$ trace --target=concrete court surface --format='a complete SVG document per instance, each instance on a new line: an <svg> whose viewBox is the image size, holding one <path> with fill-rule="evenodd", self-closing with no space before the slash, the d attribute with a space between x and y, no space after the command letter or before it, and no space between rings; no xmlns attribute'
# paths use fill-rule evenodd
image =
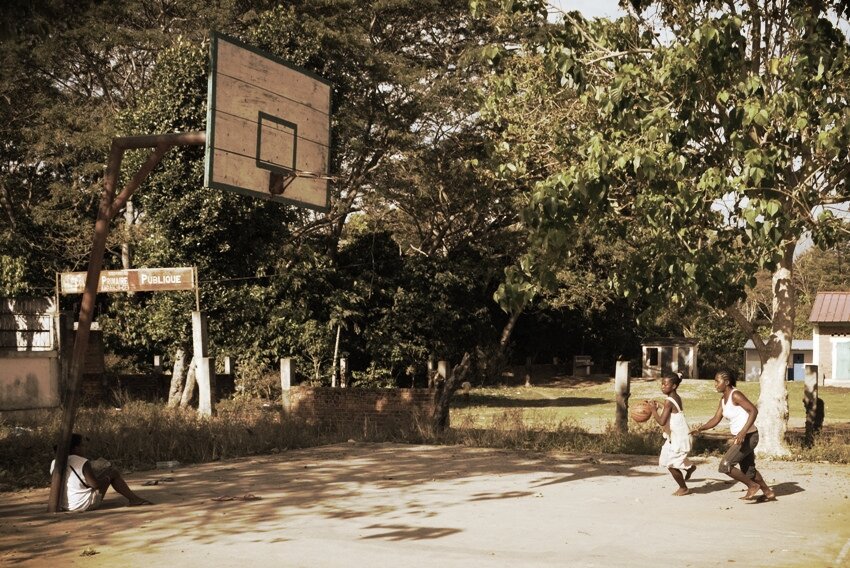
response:
<svg viewBox="0 0 850 568"><path fill-rule="evenodd" d="M717 458L697 459L698 468L691 481L692 495L674 498L675 483L651 456L549 454L460 447L349 443L161 471L146 471L127 476L131 486L156 505L130 508L110 489L101 511L47 514L48 489L2 494L0 509L0 565L13 567L234 566L243 568L396 566L473 567L481 566L674 567L825 567L850 566L850 466L763 461L760 468L779 496L776 502L751 503L739 500L743 486L732 486L716 470Z"/></svg>

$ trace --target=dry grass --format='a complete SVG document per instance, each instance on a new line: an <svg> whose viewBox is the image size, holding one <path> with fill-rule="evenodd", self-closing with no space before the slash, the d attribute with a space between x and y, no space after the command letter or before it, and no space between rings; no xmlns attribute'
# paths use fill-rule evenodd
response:
<svg viewBox="0 0 850 568"><path fill-rule="evenodd" d="M80 408L75 423L75 429L89 438L88 457L105 457L124 471L153 469L158 461L175 460L185 464L207 462L236 457L274 453L289 449L316 446L351 439L378 441L418 441L417 435L390 428L384 430L364 424L330 428L314 427L282 417L278 407L257 399L225 401L219 404L217 415L210 418L201 417L193 410L169 409L160 403L128 401L120 409L108 407ZM45 486L49 481L49 465L54 456L53 447L59 437L61 413L57 410L40 412L23 422L18 420L15 425L0 423L0 490Z"/></svg>

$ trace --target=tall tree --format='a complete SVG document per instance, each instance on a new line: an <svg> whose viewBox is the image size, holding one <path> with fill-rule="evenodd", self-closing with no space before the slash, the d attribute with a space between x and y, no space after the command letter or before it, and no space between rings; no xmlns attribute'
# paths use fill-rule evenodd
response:
<svg viewBox="0 0 850 568"><path fill-rule="evenodd" d="M544 46L556 78L583 91L582 101L595 116L572 137L581 141L580 157L537 185L526 217L540 251L554 252L553 233L566 233L579 215L593 214L600 228L625 238L635 248L611 280L623 293L655 296L678 302L694 298L724 309L751 337L765 360L759 402L760 451L774 456L788 453L783 441L788 413L785 371L794 330L793 255L800 238L810 234L816 246L828 247L849 237L848 224L830 212L833 205L849 201L850 141L850 47L841 26L846 26L847 2L823 2L634 0L630 3L631 15L615 23L589 25L575 14L566 14L563 28L550 34ZM764 340L735 307L762 268L772 275L772 322L769 336ZM518 8L540 10L542 2L517 3Z"/></svg>
<svg viewBox="0 0 850 568"><path fill-rule="evenodd" d="M17 272L31 292L53 290L54 272L78 269L86 264L90 245L92 221L102 187L103 167L111 137L117 133L116 115L143 101L158 53L184 34L198 38L238 15L235 5L213 6L194 0L163 2L156 0L133 0L118 3L101 0L34 2L11 0L0 5L0 56L4 73L0 76L0 204L0 266L21 262L25 270ZM248 10L253 2L241 2L240 10Z"/></svg>
<svg viewBox="0 0 850 568"><path fill-rule="evenodd" d="M331 210L327 215L298 211L273 204L252 204L240 196L213 194L199 187L197 152L172 152L135 201L139 220L136 262L143 264L195 264L205 282L202 300L230 347L249 344L253 358L270 360L275 352L310 352L314 375L323 364L328 322L349 311L349 297L360 306L366 262L360 262L361 278L350 274L349 250L363 251L366 237L349 228L352 214L361 214L383 244L383 232L391 229L402 247L380 247L370 252L392 251L397 257L379 259L386 267L422 254L423 249L444 259L458 250L497 249L495 235L505 228L504 206L478 189L481 185L465 162L481 153L472 118L476 111L463 87L469 72L460 59L482 37L497 37L490 23L470 19L465 2L457 0L426 0L410 3L309 1L252 12L230 22L221 30L325 77L333 83L333 173ZM195 39L178 41L161 51L144 100L122 115L121 130L134 134L166 129L197 129L202 126L206 68L203 45ZM174 317L186 306L170 298L142 297L117 300L110 332L122 336L121 345L161 350L167 342L176 343L184 329L149 325ZM399 300L406 300L407 278L424 278L416 261L410 269L369 279L369 283L392 281L392 289L368 294L372 313L383 313L383 302L395 289ZM365 336L360 345L388 367L406 367L415 349L383 349L373 340L386 330L357 328ZM417 222L429 226L428 242L409 239ZM437 276L439 262L433 262L427 279ZM473 263L456 262L454 270L468 270ZM451 204L440 203L437 193L451 197ZM467 283L476 279L464 273L456 279ZM399 221L394 212L403 210L411 214Z"/></svg>

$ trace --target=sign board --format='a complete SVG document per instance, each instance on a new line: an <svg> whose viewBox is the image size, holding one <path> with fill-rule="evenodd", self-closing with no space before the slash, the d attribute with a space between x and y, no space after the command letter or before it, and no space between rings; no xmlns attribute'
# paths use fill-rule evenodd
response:
<svg viewBox="0 0 850 568"><path fill-rule="evenodd" d="M171 268L109 270L101 271L98 284L98 292L128 292L193 290L195 286L194 269L189 267ZM84 292L86 272L60 273L60 294L79 294Z"/></svg>
<svg viewBox="0 0 850 568"><path fill-rule="evenodd" d="M331 83L317 75L288 63L272 55L220 34L213 34L211 44L211 63L209 81L205 165L205 185L210 188L221 189L324 211L329 209L329 179Z"/></svg>

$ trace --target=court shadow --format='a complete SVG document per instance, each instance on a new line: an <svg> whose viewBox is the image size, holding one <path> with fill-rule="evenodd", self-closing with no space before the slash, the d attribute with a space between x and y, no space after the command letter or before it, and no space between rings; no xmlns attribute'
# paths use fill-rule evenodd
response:
<svg viewBox="0 0 850 568"><path fill-rule="evenodd" d="M772 488L777 497L791 495L805 491L805 489L801 487L795 482L785 482L774 485Z"/></svg>
<svg viewBox="0 0 850 568"><path fill-rule="evenodd" d="M732 481L714 480L708 480L702 485L697 486L691 485L700 478L692 478L689 482L690 493L695 494L708 494L729 489L732 484Z"/></svg>
<svg viewBox="0 0 850 568"><path fill-rule="evenodd" d="M441 538L461 532L460 529L429 527L417 527L405 525L388 525L376 524L366 527L366 530L380 530L385 531L378 534L360 537L365 540L374 539L385 539L394 541L409 540L424 540Z"/></svg>

